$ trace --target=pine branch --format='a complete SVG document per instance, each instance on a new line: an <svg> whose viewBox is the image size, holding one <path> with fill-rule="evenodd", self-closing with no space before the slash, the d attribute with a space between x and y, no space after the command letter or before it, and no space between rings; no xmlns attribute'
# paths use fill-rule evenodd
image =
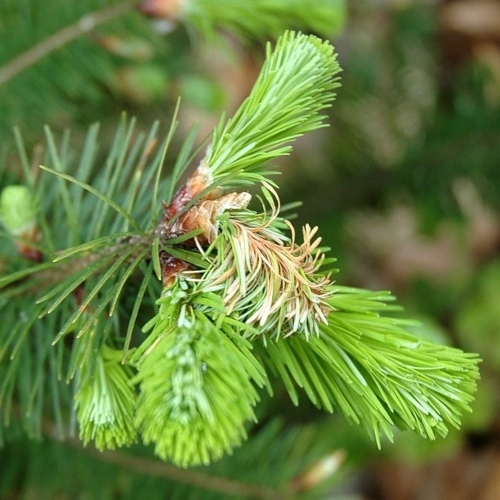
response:
<svg viewBox="0 0 500 500"><path fill-rule="evenodd" d="M39 170L34 180L25 155L27 182L31 186L8 186L1 196L1 217L8 232L3 237L1 252L9 256L11 243L19 240L19 230L25 235L18 257L8 257L8 267L0 279L0 303L10 304L0 312L3 325L11 325L11 330L0 340L0 365L5 365L5 375L0 383L0 406L4 414L4 421L8 422L15 387L19 387L20 404L33 429L39 427L40 414L30 410L34 400L38 402L46 391L53 396L51 412L61 423L62 405L73 406L67 394L73 389L66 387L77 374L82 382L79 394L81 423L95 421L87 388L96 375L96 353L103 349L110 352L106 345L129 346L139 314L140 302L132 306L133 314L124 315L124 304L128 300L125 291L144 272L139 295L142 299L148 288L156 290L155 282L150 279L151 270L145 262L151 255L152 229L156 223L156 213L151 213L149 201L144 204L145 194L152 190L166 190L168 182L152 175L160 171L169 137L155 149L157 125L153 126L149 134L134 136L134 123L123 119L107 157L103 161L97 154L97 127L91 127L81 158L76 158L57 145L51 133L47 131L48 153L44 161L55 169ZM105 360L101 364L101 380L110 384L123 379L113 364ZM24 249L34 247L43 262L38 265ZM26 234L26 221L36 229L36 241L29 240ZM82 436L86 439L98 437L100 432L87 427ZM36 384L19 382L28 376L37 380ZM30 364L32 353L40 353L40 360ZM59 178L63 181L56 190L52 189L53 182ZM114 395L123 403L126 390ZM66 173L77 170L80 181ZM125 331L120 331L120 321L126 321ZM37 339L45 340L43 346L36 346ZM21 370L18 362L22 359L26 369ZM117 438L117 445L127 441L122 438ZM101 442L113 443L112 437ZM121 207L131 207L130 213ZM65 343L56 343L64 337ZM136 232L128 231L130 225ZM142 228L150 228L148 234Z"/></svg>
<svg viewBox="0 0 500 500"><path fill-rule="evenodd" d="M100 448L132 443L136 430L145 442L154 444L156 454L182 467L208 463L230 452L247 437L247 423L254 420L261 387L273 392L269 375L274 372L282 379L293 401L298 402L299 386L315 405L329 411L339 408L348 419L363 426L378 443L383 432L391 438L393 424L432 438L460 424L461 414L469 409L479 374L477 356L425 342L406 331L407 321L393 319L388 294L338 287L331 282L331 264L315 228L304 226L299 244L292 224L283 217L275 185L268 180L268 162L290 151L288 143L303 133L324 126L321 114L333 99L338 67L331 45L312 36L286 32L271 50L254 89L232 119L220 121L205 159L177 192L159 174L170 135L154 150L154 132L134 138L134 122L122 122L102 168L94 170L96 130L92 128L76 173L72 175L67 135L60 146L47 130L47 165L34 183L26 167L29 189L21 197L8 195L1 205L10 249L6 252L9 274L0 279L0 301L10 306L0 310L3 325L15 325L11 333L0 336L1 369L5 375L0 388L0 404L8 421L15 388L19 385L21 410L40 416L43 408L44 363L54 366L49 376L70 383L77 376L74 395L82 440L94 440ZM40 241L27 241L39 250L44 262L37 264L20 256L9 258L23 221L17 203L31 208L25 212L40 231ZM254 184L260 187L260 210L250 209L251 194L232 190ZM175 168L176 179L188 164L192 135ZM60 414L59 394L71 394L67 386L65 392L53 390L54 414ZM41 328L50 332L40 347L32 333ZM159 192L167 195L159 222L156 202ZM134 329L137 322L144 325L142 336ZM29 365L20 369L20 355ZM27 292L34 297L25 307ZM129 383L137 388L137 401Z"/></svg>
<svg viewBox="0 0 500 500"><path fill-rule="evenodd" d="M80 18L77 22L58 31L16 57L0 68L0 87L17 75L47 56L51 53L82 36L89 33L101 25L105 24L114 19L118 18L131 11L136 4L136 1L125 1L105 7L101 10L86 14Z"/></svg>
<svg viewBox="0 0 500 500"><path fill-rule="evenodd" d="M198 309L222 332L229 326L256 344L262 343L259 357L281 376L293 400L298 402L295 384L303 388L313 403L329 411L337 407L351 420L365 427L378 444L382 433L392 437L392 425L411 429L431 439L437 434L446 435L449 426L459 426L461 412L468 410L476 386L478 357L454 349L422 342L404 329L405 323L380 314L387 297L380 293L345 289L333 285L324 266L330 262L319 248L320 239L313 239L317 229L303 228L303 245L296 245L293 227L278 216L279 199L273 186L266 178L267 161L288 152L290 148L282 145L302 133L322 126L320 111L331 101L336 83L332 76L338 69L331 47L309 37L287 33L278 41L274 52L268 51L268 58L250 96L226 125L224 119L215 131L207 156L165 209L163 221L156 227L167 257L163 272L164 297L169 297L181 282L183 292L176 301L177 307L192 306L192 297L197 297ZM249 209L250 194L225 192L238 186L261 183L264 203L271 208L259 214ZM183 326L180 313L164 315L160 312L156 324L165 336ZM169 238L201 230L192 243L193 250L179 250L169 247ZM292 238L286 237L285 228L292 230ZM222 298L222 304L212 299L213 294Z"/></svg>

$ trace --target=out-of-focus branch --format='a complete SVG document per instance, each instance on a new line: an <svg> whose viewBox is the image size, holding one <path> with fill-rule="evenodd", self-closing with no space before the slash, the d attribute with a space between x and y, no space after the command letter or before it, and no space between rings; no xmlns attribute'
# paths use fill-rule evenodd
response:
<svg viewBox="0 0 500 500"><path fill-rule="evenodd" d="M178 482L228 495L241 496L249 498L284 500L290 497L290 492L286 493L282 491L264 486L237 481L196 471L180 469L170 464L148 458L135 456L119 451L111 450L99 451L92 446L84 447L79 439L68 435L63 438L62 442L87 453L97 459L137 473L161 478L172 481ZM61 430L52 422L44 418L42 422L42 432L47 437L61 442Z"/></svg>
<svg viewBox="0 0 500 500"><path fill-rule="evenodd" d="M75 23L66 27L51 35L16 57L1 67L0 68L0 86L4 84L26 69L33 65L51 53L83 35L90 32L99 26L122 16L134 8L136 4L136 0L127 0L84 15Z"/></svg>

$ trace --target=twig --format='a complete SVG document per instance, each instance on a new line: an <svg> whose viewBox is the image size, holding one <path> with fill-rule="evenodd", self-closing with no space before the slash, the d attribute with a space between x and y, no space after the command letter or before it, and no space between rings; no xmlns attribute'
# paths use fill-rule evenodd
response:
<svg viewBox="0 0 500 500"><path fill-rule="evenodd" d="M139 473L171 480L178 482L228 495L250 498L261 499L280 500L291 499L290 495L275 489L255 484L245 483L218 476L214 476L191 470L178 469L173 465L146 458L129 455L123 452L107 450L100 452L94 448L85 448L85 451L98 459L121 467Z"/></svg>
<svg viewBox="0 0 500 500"><path fill-rule="evenodd" d="M0 86L1 86L26 69L56 50L85 34L90 32L98 26L120 17L130 11L136 4L138 0L128 0L104 8L95 12L86 14L79 19L76 23L72 24L49 36L29 49L22 53L0 68Z"/></svg>
<svg viewBox="0 0 500 500"><path fill-rule="evenodd" d="M60 430L51 422L45 419L42 422L42 432L48 437L57 441L65 443L90 455L97 459L140 474L144 474L190 485L196 487L228 495L259 499L285 500L291 498L291 493L286 493L282 490L275 489L265 486L241 482L218 476L213 476L197 471L180 469L170 464L147 458L130 455L120 451L106 450L101 452L91 446L83 447L80 440L71 436L61 437Z"/></svg>

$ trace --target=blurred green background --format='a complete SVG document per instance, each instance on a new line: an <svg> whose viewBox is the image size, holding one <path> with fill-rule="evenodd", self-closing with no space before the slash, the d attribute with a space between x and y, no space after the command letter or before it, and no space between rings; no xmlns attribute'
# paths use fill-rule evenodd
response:
<svg viewBox="0 0 500 500"><path fill-rule="evenodd" d="M378 499L500 499L500 422L499 418L500 329L500 4L492 0L421 1L399 0L374 2L362 0L348 2L346 24L330 31L343 70L341 87L329 114L330 127L299 140L294 154L281 162L280 188L283 202L303 201L296 222L318 225L325 244L338 259L340 284L392 290L409 315L423 322L416 334L481 354L482 359L480 388L472 415L467 415L462 429L432 444L408 433L398 435L395 444L385 443L380 453L356 428L348 426L341 417L320 414L305 403L296 409L279 396L269 403L272 415L284 417L285 425L316 425L317 436L325 435L332 452L341 449L344 460L323 498ZM54 52L0 87L0 186L17 180L20 173L12 128L18 125L34 157L41 154L44 123L60 134L69 126L75 152L82 143L89 124L102 122L101 147L111 138L122 111L137 118L138 130L147 130L157 118L167 131L177 98L181 95L180 126L172 156L193 123L200 123L200 140L208 134L223 110L232 113L251 88L263 58L263 37L243 41L223 29L202 40L181 24L175 25L133 11ZM154 498L162 480L128 476L119 466L106 465L102 489L96 487L95 472L103 465L83 453L52 442L29 444L14 432L0 452L0 492L2 498L56 498ZM67 2L52 0L44 2L8 2L0 7L0 67L34 43L109 1ZM82 473L62 480L52 490L40 480L48 468L74 462Z"/></svg>

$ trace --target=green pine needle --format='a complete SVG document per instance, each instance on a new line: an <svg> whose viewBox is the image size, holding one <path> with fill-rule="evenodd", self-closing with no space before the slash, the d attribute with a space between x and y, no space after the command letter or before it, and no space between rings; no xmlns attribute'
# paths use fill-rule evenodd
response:
<svg viewBox="0 0 500 500"><path fill-rule="evenodd" d="M139 232L140 230L139 224L134 220L128 212L127 212L119 205L110 198L88 184L80 181L71 176L51 169L41 165L40 168L60 177L68 181L76 184L83 189L88 191L103 201L107 206L111 207L120 215L130 224L132 225L135 230ZM71 218L75 218L73 212L71 208L67 209L72 214Z"/></svg>
<svg viewBox="0 0 500 500"><path fill-rule="evenodd" d="M160 305L159 313L145 328L153 330L147 340L135 354L134 358L138 372L134 380L140 387L136 413L136 422L145 443L154 442L156 453L163 459L172 461L180 467L205 464L228 453L246 437L245 423L249 420L256 421L253 408L259 399L254 384L262 385L266 382L262 368L245 343L234 333L231 338L227 333L232 327L230 323L216 325L200 309L196 309L186 302L188 294L177 286L165 293L164 297L158 301Z"/></svg>
<svg viewBox="0 0 500 500"><path fill-rule="evenodd" d="M365 290L339 288L330 301L336 310L330 315L328 326L321 326L321 336L312 342L313 349L322 354L335 352L343 368L340 372L351 387L356 389L365 401L378 399L384 405L384 413L373 413L373 435L379 435L378 425L380 421L393 422L403 429L411 429L426 437L434 439L436 435L446 435L450 426L458 428L463 411L469 411L479 376L477 355L465 353L453 347L438 345L422 340L407 332L404 328L406 322L383 316L366 310L358 313L352 311L351 304L369 299ZM373 298L374 305L384 309L374 293ZM325 349L328 344L336 349ZM390 415L390 421L382 414Z"/></svg>
<svg viewBox="0 0 500 500"><path fill-rule="evenodd" d="M424 341L407 332L404 328L408 321L395 319L378 314L385 309L384 294L337 286L335 294L328 300L334 308L328 317L328 325L320 325L320 334L307 339L302 336L294 336L289 339L267 342L266 347L270 367L281 376L294 403L298 404L297 386L302 388L314 404L331 412L338 407L350 421L365 427L371 437L379 443L381 435L385 433L392 441L394 424L403 429L410 429L430 439L447 434L450 426L458 428L463 411L469 411L479 376L477 355L465 353L457 349Z"/></svg>
<svg viewBox="0 0 500 500"><path fill-rule="evenodd" d="M212 143L205 161L212 171L215 182L220 186L226 188L255 182L255 173L263 173L264 164L277 157L289 154L292 148L287 144L307 132L323 127L323 117L320 113L328 107L335 96L333 90L340 85L335 75L340 71L333 48L330 44L315 37L287 31L278 41L274 50L268 44L267 57L259 76L250 94L232 118L226 122L223 118L214 132Z"/></svg>
<svg viewBox="0 0 500 500"><path fill-rule="evenodd" d="M248 212L235 213L218 221L220 234L209 249L204 254L207 263L201 268L206 268L205 272L187 277L195 286L195 293L216 293L223 296L225 311L246 325L244 334L252 338L257 334L275 338L285 337L295 333L302 333L307 337L319 334L318 325L327 321L326 317L331 308L326 299L333 293L326 288L329 282L328 274L323 270L324 255L317 250L320 240L315 237L316 230L306 226L303 232L304 242L299 245L294 239L290 240L282 231L283 220L278 217Z"/></svg>
<svg viewBox="0 0 500 500"><path fill-rule="evenodd" d="M80 430L80 437L85 445L92 440L98 449L112 449L133 443L136 439L136 432L134 424L134 418L135 394L129 382L130 372L121 362L121 351L116 351L104 345L96 356L93 370L89 369L92 365L85 363L78 373L78 386L75 397L75 402Z"/></svg>

